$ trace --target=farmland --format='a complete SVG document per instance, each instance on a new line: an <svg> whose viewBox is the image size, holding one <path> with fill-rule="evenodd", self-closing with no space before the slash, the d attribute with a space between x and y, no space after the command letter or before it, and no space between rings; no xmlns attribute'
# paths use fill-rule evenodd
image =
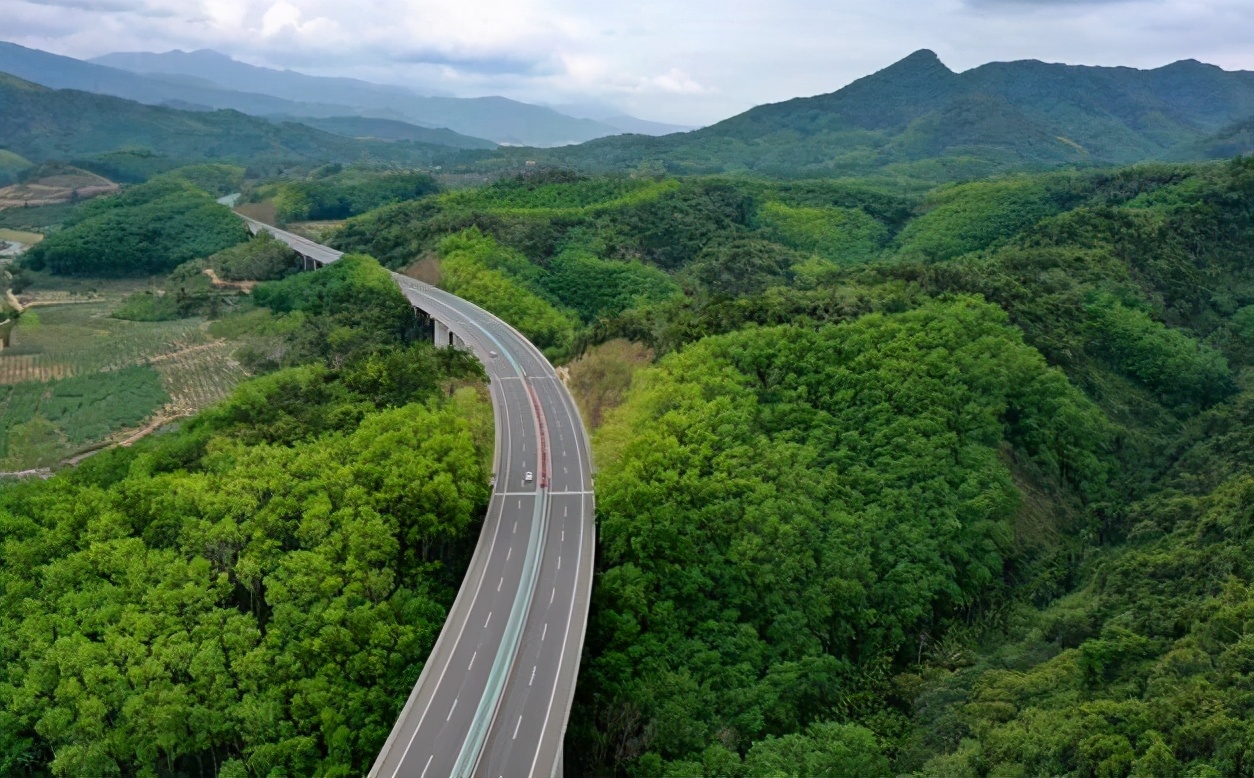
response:
<svg viewBox="0 0 1254 778"><path fill-rule="evenodd" d="M77 452L123 437L154 418L165 419L187 415L224 397L247 373L230 357L234 345L208 334L208 322L202 317L163 322L132 322L109 317L123 296L149 285L149 281L54 280L40 273L32 290L19 297L26 309L13 333L11 347L0 352L0 463L6 471L53 464Z"/></svg>

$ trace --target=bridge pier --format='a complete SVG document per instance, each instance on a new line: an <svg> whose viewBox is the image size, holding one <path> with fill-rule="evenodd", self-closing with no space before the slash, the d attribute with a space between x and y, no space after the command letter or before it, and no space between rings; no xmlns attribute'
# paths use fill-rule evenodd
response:
<svg viewBox="0 0 1254 778"><path fill-rule="evenodd" d="M460 337L453 332L443 323L433 318L434 326L434 344L437 348L454 347L464 348L465 344Z"/></svg>

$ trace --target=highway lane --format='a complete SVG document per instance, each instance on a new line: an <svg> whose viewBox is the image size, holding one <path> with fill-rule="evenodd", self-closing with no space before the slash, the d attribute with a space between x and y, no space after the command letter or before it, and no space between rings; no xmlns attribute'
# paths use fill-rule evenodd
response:
<svg viewBox="0 0 1254 778"><path fill-rule="evenodd" d="M449 327L482 361L489 376L497 430L496 482L478 545L441 635L371 772L371 776L444 776L457 774L549 776L560 772L560 757L586 626L595 538L590 457L585 432L573 402L545 357L516 330L472 303L395 273L395 280L413 304ZM253 221L251 229L268 229L306 257L325 265L343 256L340 252Z"/></svg>
<svg viewBox="0 0 1254 778"><path fill-rule="evenodd" d="M549 518L543 560L534 598L515 664L475 773L484 776L521 775L550 775L558 764L582 648L588 603L582 593L590 591L594 542L593 502L590 459L581 421L568 395L554 374L532 381L548 424L552 467L549 498Z"/></svg>
<svg viewBox="0 0 1254 778"><path fill-rule="evenodd" d="M538 421L524 378L527 365L533 367L531 354L517 354L517 343L500 341L492 327L470 320L474 312L458 306L456 299L398 277L402 290L411 300L454 330L483 361L488 372L495 406L499 407L497 476L493 498L477 551L437 645L371 774L381 776L446 776L455 774L485 695L499 653L511 647L503 645L510 616L517 608L526 560L538 556L540 521L537 487L539 478ZM527 472L533 473L532 482L524 480Z"/></svg>

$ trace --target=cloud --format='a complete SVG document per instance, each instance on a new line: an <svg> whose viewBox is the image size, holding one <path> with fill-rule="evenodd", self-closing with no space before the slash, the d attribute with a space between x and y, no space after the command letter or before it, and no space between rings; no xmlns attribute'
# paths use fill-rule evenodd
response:
<svg viewBox="0 0 1254 778"><path fill-rule="evenodd" d="M1254 69L1249 30L1254 29L1254 3L1249 0L898 0L876 3L854 0L637 0L629 3L595 3L579 0L0 0L4 39L82 58L119 50L217 49L249 63L330 75L344 75L469 96L496 94L533 102L568 103L601 100L642 117L691 125L711 122L760 103L829 92L922 48L934 49L949 66L961 70L994 60L1029 59L1086 64L1157 67L1176 59L1193 58L1227 67Z"/></svg>
<svg viewBox="0 0 1254 778"><path fill-rule="evenodd" d="M704 86L693 79L689 75L679 68L672 68L667 72L644 80L641 85L643 91L651 88L671 94L684 94L689 95L706 93L712 91L709 87Z"/></svg>
<svg viewBox="0 0 1254 778"><path fill-rule="evenodd" d="M179 9L166 4L155 3L144 0L25 0L27 4L77 11L83 11L101 14L114 14L118 13L133 14L156 18L173 18L179 14Z"/></svg>

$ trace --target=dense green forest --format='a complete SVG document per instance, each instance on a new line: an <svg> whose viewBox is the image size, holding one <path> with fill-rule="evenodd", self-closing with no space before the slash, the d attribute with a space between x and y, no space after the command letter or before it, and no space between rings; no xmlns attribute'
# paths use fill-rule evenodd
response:
<svg viewBox="0 0 1254 778"><path fill-rule="evenodd" d="M93 200L70 212L59 229L29 251L24 261L33 269L64 275L110 276L147 275L166 272L187 261L208 255L244 241L248 234L241 221L226 207L216 203L211 195L175 172L124 191L121 195Z"/></svg>
<svg viewBox="0 0 1254 778"><path fill-rule="evenodd" d="M0 771L6 775L206 774L211 775L357 775L367 770L418 674L452 600L486 506L493 425L478 365L465 354L411 342L412 312L388 274L367 258L352 258L329 269L259 288L260 308L222 323L259 331L284 318L300 317L301 330L286 329L290 366L243 385L228 399L178 430L96 456L48 481L8 485L0 490Z"/></svg>
<svg viewBox="0 0 1254 778"><path fill-rule="evenodd" d="M1254 158L1220 162L1023 173L922 189L877 181L587 175L542 167L471 190L418 192L349 220L331 239L350 256L322 271L284 276L284 255L262 239L196 250L168 281L215 271L274 278L213 327L255 338L239 358L263 376L178 431L94 460L47 482L0 489L4 534L0 754L7 772L116 772L343 775L365 770L433 641L483 510L492 428L469 358L412 344L416 323L392 282L367 253L496 311L570 369L577 398L595 403L599 544L594 599L564 758L571 773L632 776L905 775L1245 776L1254 764L1252 580L1254 295ZM99 213L140 206L136 191L184 191L186 180L136 186ZM328 202L355 190L342 170L327 177ZM400 489L392 478L432 484L430 490Z"/></svg>
<svg viewBox="0 0 1254 778"><path fill-rule="evenodd" d="M568 763L583 773L648 775L887 774L1245 775L1251 763L1245 605L1252 572L1241 549L1248 523L1244 372L1254 354L1254 286L1249 270L1254 234L1254 161L1197 166L1157 165L994 178L919 193L844 181L775 182L738 178L591 178L550 170L388 208L349 222L336 238L341 247L373 251L397 268L413 261L463 292L467 264L509 292L477 299L536 335L565 310L575 354L611 337L629 337L663 355L655 368L639 372L597 433L600 548L594 608L568 744ZM663 272L670 283L604 306L587 299L606 285L555 283L572 255L607 269Z"/></svg>
<svg viewBox="0 0 1254 778"><path fill-rule="evenodd" d="M362 214L388 204L417 199L436 192L439 188L434 178L423 172L378 170L362 166L346 168L342 165L335 164L316 169L305 179L286 181L256 188L250 196L253 201L269 200L274 203L279 223L312 220L338 220Z"/></svg>

